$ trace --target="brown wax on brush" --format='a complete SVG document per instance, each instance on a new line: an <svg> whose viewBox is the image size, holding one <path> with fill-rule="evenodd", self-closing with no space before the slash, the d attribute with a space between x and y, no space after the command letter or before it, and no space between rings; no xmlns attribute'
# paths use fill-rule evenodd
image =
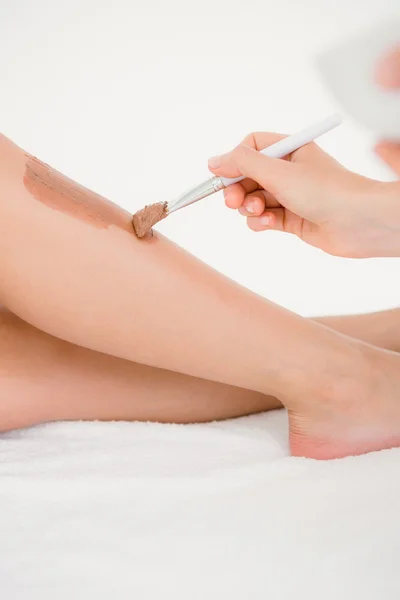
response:
<svg viewBox="0 0 400 600"><path fill-rule="evenodd" d="M160 202L146 206L133 215L132 222L136 235L140 238L144 237L151 229L156 224L167 216L167 202Z"/></svg>

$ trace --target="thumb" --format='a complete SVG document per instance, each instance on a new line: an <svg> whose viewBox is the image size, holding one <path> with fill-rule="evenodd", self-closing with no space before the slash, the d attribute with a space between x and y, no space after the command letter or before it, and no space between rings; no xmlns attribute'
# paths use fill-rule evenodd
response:
<svg viewBox="0 0 400 600"><path fill-rule="evenodd" d="M243 176L256 181L259 185L273 194L279 193L283 185L287 184L289 177L293 177L293 165L289 162L285 160L268 157L254 149L244 145L239 145L230 153L211 158L208 164L210 169L214 174L226 177L236 177Z"/></svg>
<svg viewBox="0 0 400 600"><path fill-rule="evenodd" d="M381 60L378 65L376 77L378 83L384 87L390 89L400 88L400 46L399 46Z"/></svg>
<svg viewBox="0 0 400 600"><path fill-rule="evenodd" d="M376 153L392 168L394 172L400 176L400 144L392 142L382 142L377 144L375 148Z"/></svg>

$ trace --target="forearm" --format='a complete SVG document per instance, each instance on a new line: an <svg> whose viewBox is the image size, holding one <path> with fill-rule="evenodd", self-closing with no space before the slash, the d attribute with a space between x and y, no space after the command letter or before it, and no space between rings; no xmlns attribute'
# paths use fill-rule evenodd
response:
<svg viewBox="0 0 400 600"><path fill-rule="evenodd" d="M376 346L397 352L400 352L400 307L395 309L367 314L357 315L334 316L318 317L313 320L343 334L366 342Z"/></svg>
<svg viewBox="0 0 400 600"><path fill-rule="evenodd" d="M361 354L356 343L274 305L222 276L159 235L139 241L133 233L129 214L89 191L59 179L52 173L44 173L18 148L3 137L0 148L0 300L13 312L29 323L48 333L72 343L128 360L283 397L289 394L307 392L310 386L318 387L320 380L346 378L358 363Z"/></svg>

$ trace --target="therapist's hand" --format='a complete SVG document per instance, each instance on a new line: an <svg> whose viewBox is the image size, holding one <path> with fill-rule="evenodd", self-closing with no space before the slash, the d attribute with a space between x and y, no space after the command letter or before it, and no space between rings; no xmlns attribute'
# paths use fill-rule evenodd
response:
<svg viewBox="0 0 400 600"><path fill-rule="evenodd" d="M265 157L258 151L276 142L284 136L271 133L256 133L250 135L230 153L209 159L209 168L214 174L229 177L245 176L246 180L224 189L226 206L237 210L247 218L247 224L253 231L276 230L294 234L306 242L334 255L349 257L400 256L400 190L397 183L374 181L348 171L314 143L309 144L290 155L284 160Z"/></svg>
<svg viewBox="0 0 400 600"><path fill-rule="evenodd" d="M376 74L376 78L378 83L389 91L392 90L400 90L400 45L383 58L378 64ZM382 141L375 148L378 155L400 176L400 143ZM400 104L399 106L399 119L400 117Z"/></svg>
<svg viewBox="0 0 400 600"><path fill-rule="evenodd" d="M400 42L399 45L380 60L377 66L376 78L378 83L387 89L396 89L400 88Z"/></svg>

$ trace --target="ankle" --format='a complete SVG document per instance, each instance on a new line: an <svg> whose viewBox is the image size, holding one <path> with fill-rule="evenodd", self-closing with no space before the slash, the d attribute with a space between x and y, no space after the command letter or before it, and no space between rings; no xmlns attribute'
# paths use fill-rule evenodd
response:
<svg viewBox="0 0 400 600"><path fill-rule="evenodd" d="M324 407L336 407L339 412L350 410L356 411L367 403L372 403L379 393L382 386L383 375L380 352L364 343L339 336L341 344L331 347L328 353L323 354L323 360L313 371L313 377L309 379L309 386L303 386L303 389L290 406L297 410L299 404L304 412L304 407L310 406L310 410L314 411L317 405L322 411Z"/></svg>
<svg viewBox="0 0 400 600"><path fill-rule="evenodd" d="M387 432L388 423L393 427L393 433L398 433L400 426L400 357L392 352L375 348L366 344L360 343L353 348L353 355L347 359L347 365L343 365L335 374L330 373L321 384L319 401L345 417L345 421L352 421L361 425L381 422Z"/></svg>

